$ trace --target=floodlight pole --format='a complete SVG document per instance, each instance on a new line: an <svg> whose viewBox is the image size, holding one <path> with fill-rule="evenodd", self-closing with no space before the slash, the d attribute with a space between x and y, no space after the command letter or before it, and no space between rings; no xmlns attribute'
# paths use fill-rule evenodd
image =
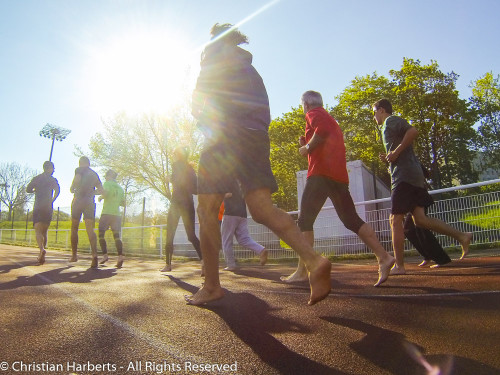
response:
<svg viewBox="0 0 500 375"><path fill-rule="evenodd" d="M50 151L49 161L51 161L53 153L53 151L55 140L62 141L64 140L71 131L71 130L60 127L55 126L50 124L46 124L40 132L40 136L48 138L52 138L51 150Z"/></svg>
<svg viewBox="0 0 500 375"><path fill-rule="evenodd" d="M55 132L52 137L52 143L50 153L49 160L50 162L52 157L53 151L53 150L55 139Z"/></svg>

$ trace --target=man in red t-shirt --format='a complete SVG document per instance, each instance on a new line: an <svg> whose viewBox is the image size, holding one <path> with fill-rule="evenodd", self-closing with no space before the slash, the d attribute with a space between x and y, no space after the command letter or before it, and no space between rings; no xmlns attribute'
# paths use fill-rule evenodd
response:
<svg viewBox="0 0 500 375"><path fill-rule="evenodd" d="M342 132L337 122L323 107L323 101L320 93L313 91L307 91L302 96L302 104L306 118L306 124L305 137L301 136L299 140L299 153L303 156L308 158L308 171L306 185L302 197L298 225L310 244L314 245L314 238L313 225L327 198L331 199L339 217L345 227L358 235L377 257L379 265L379 279L374 286L378 286L388 279L390 269L394 263L394 258L388 254L378 240L372 227L361 219L357 213L348 186L349 181L346 164L346 152ZM307 281L307 271L301 259L296 270L291 276L280 278L285 282Z"/></svg>

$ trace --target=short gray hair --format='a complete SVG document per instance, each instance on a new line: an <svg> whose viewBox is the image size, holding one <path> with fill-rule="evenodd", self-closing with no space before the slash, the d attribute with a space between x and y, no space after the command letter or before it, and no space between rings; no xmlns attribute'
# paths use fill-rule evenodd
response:
<svg viewBox="0 0 500 375"><path fill-rule="evenodd" d="M320 93L315 91L309 90L304 93L301 98L302 104L308 104L308 106L312 107L316 107L323 106L323 102L322 97Z"/></svg>

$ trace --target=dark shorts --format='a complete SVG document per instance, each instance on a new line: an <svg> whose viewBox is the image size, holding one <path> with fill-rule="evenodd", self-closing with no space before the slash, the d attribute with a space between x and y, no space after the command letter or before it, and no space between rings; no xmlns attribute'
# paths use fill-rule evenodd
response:
<svg viewBox="0 0 500 375"><path fill-rule="evenodd" d="M38 222L49 224L51 223L53 213L53 209L51 208L38 208L33 210L33 224L40 223Z"/></svg>
<svg viewBox="0 0 500 375"><path fill-rule="evenodd" d="M83 214L84 220L95 220L95 203L93 200L81 199L73 199L71 207L71 213L72 219L80 220Z"/></svg>
<svg viewBox="0 0 500 375"><path fill-rule="evenodd" d="M111 228L112 232L115 233L119 233L121 229L121 217L116 215L102 214L99 220L99 224L98 226L99 232L104 232L110 228Z"/></svg>
<svg viewBox="0 0 500 375"><path fill-rule="evenodd" d="M302 197L301 202L298 224L301 231L313 231L313 226L316 219L327 198L330 198L340 219L346 228L357 234L360 228L365 222L361 219L357 213L347 184L335 181L329 178L322 176L310 176L307 180Z"/></svg>
<svg viewBox="0 0 500 375"><path fill-rule="evenodd" d="M239 181L243 193L262 188L268 188L272 193L277 191L278 187L271 168L270 159L270 144L268 132L241 128L237 128L226 134L214 143L207 139L200 157L198 176L198 194L221 194L229 192L235 180Z"/></svg>
<svg viewBox="0 0 500 375"><path fill-rule="evenodd" d="M393 215L404 214L411 212L417 207L421 207L426 208L430 206L434 203L433 199L425 188L415 186L405 182L401 182L392 190L391 195L392 208L391 212Z"/></svg>

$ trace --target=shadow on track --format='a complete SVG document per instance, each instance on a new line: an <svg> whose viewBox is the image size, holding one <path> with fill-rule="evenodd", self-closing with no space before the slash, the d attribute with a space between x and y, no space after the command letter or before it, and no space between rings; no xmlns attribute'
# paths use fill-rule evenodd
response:
<svg viewBox="0 0 500 375"><path fill-rule="evenodd" d="M405 338L403 334L376 326L359 320L339 317L319 317L322 319L333 324L343 326L366 334L362 339L349 345L353 350L379 367L384 369L394 374L425 374L424 368L412 359L404 346ZM489 375L498 374L498 370L488 365L463 357L452 357L453 368L451 374L480 374ZM434 365L443 365L450 361L450 355L442 354L444 355L433 355L426 357L429 362ZM420 352L424 352L422 347L413 343L413 344Z"/></svg>
<svg viewBox="0 0 500 375"><path fill-rule="evenodd" d="M225 290L226 296L222 299L200 307L213 312L223 319L236 336L256 353L262 361L282 374L348 374L314 361L291 350L274 337L271 333L295 332L306 334L310 332L306 326L276 317L271 314L274 309L264 301L249 293L233 293ZM172 276L167 276L182 289L194 294L198 288Z"/></svg>
<svg viewBox="0 0 500 375"><path fill-rule="evenodd" d="M63 272L72 268L72 266L68 266L59 268L35 274L32 276L20 276L15 280L0 284L0 290L4 290L15 289L20 287L49 285L55 283L62 283L66 282L73 283L87 283L93 280L109 278L116 274L116 269L88 269L83 271Z"/></svg>
<svg viewBox="0 0 500 375"><path fill-rule="evenodd" d="M12 264L0 265L0 274L6 274L13 270L21 268L28 266L32 266L33 264L33 262L26 262L24 263Z"/></svg>

